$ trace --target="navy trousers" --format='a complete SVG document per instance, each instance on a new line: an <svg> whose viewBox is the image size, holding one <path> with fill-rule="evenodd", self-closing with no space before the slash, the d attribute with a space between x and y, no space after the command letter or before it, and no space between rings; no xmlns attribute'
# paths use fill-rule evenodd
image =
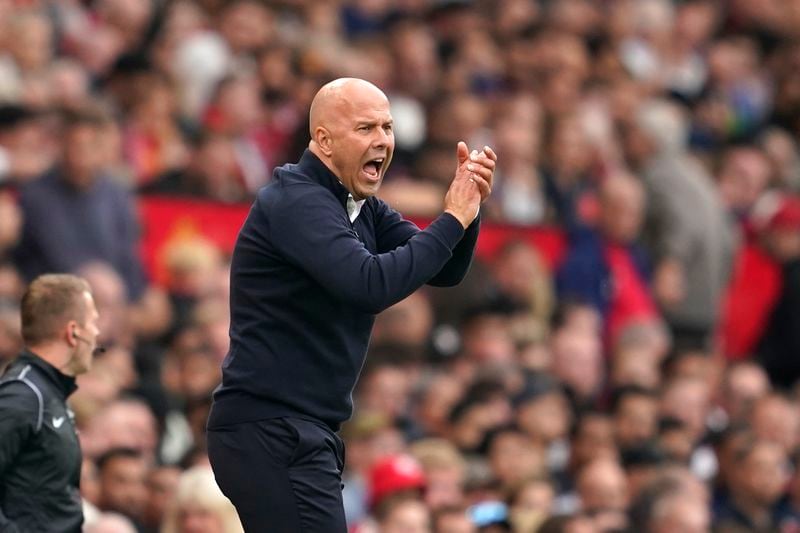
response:
<svg viewBox="0 0 800 533"><path fill-rule="evenodd" d="M219 487L235 506L245 531L249 533L263 532L288 533L347 533L343 507L341 478L344 462L344 444L338 436L324 425L298 418L277 418L211 428L207 432L208 455Z"/></svg>

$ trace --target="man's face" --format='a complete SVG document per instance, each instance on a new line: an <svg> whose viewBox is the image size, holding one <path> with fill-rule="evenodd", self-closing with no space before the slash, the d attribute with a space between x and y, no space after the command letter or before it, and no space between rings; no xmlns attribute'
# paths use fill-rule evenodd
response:
<svg viewBox="0 0 800 533"><path fill-rule="evenodd" d="M147 467L143 459L134 457L117 457L108 463L101 473L101 509L120 512L131 518L138 518L141 514L147 501L147 491L145 482L147 474Z"/></svg>
<svg viewBox="0 0 800 533"><path fill-rule="evenodd" d="M338 115L329 128L331 139L331 159L337 174L343 184L353 195L357 201L376 194L391 160L394 148L393 121L388 100L383 94L373 89L361 87L354 87L347 92L348 99L337 104Z"/></svg>
<svg viewBox="0 0 800 533"><path fill-rule="evenodd" d="M86 187L91 184L95 173L99 170L102 164L102 152L97 149L98 131L94 126L81 124L70 128L65 134L64 147L64 162L67 170L66 177L74 187Z"/></svg>
<svg viewBox="0 0 800 533"><path fill-rule="evenodd" d="M779 445L764 441L757 444L742 463L738 467L734 475L736 482L733 490L763 506L772 506L780 497L788 477L786 465L786 457Z"/></svg>
<svg viewBox="0 0 800 533"><path fill-rule="evenodd" d="M77 327L76 337L78 344L76 352L73 358L73 367L75 375L87 372L91 369L94 351L97 345L97 341L100 331L98 326L99 316L93 297L89 292L84 292L82 296L85 302L86 316L84 324Z"/></svg>
<svg viewBox="0 0 800 533"><path fill-rule="evenodd" d="M632 446L643 443L655 435L658 417L658 405L656 399L641 395L631 395L622 400L614 417L615 429L617 438L622 446Z"/></svg>

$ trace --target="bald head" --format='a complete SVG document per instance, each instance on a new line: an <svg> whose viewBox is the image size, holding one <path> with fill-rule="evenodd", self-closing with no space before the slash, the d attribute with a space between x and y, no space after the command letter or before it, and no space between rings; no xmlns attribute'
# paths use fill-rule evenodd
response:
<svg viewBox="0 0 800 533"><path fill-rule="evenodd" d="M315 130L320 126L328 128L332 127L354 107L365 101L374 100L388 102L386 95L375 85L365 80L357 78L339 78L328 83L319 89L311 104L309 118L310 133L313 143L315 136Z"/></svg>
<svg viewBox="0 0 800 533"><path fill-rule="evenodd" d="M393 124L388 98L378 87L364 80L353 78L340 78L323 86L314 97L310 110L309 121L311 138L309 148L338 178L356 199L363 199L376 194L391 160L394 147Z"/></svg>

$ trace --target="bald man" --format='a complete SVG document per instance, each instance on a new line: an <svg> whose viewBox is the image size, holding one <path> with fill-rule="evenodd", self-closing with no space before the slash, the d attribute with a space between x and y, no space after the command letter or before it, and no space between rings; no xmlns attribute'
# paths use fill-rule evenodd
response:
<svg viewBox="0 0 800 533"><path fill-rule="evenodd" d="M208 423L208 451L218 484L236 507L246 531L295 532L346 532L340 487L345 448L336 431L352 414L352 392L362 367L375 315L425 285L451 286L460 282L469 268L479 229L479 206L490 194L496 154L488 147L470 152L465 143L457 143L454 179L444 199L443 213L422 231L376 197L394 150L393 124L388 99L381 90L365 80L338 79L319 89L310 109L310 144L298 163L276 168L272 182L260 191L236 242L231 269L231 343Z"/></svg>

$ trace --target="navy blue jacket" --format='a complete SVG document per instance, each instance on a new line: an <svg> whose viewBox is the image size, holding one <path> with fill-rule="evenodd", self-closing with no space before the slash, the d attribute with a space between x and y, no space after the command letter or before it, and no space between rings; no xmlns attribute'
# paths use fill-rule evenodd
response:
<svg viewBox="0 0 800 533"><path fill-rule="evenodd" d="M231 347L222 365L223 379L215 394L208 427L291 415L322 422L335 430L352 415L352 391L363 365L375 314L403 299L426 283L447 287L459 283L468 270L479 231L478 219L465 231L455 217L445 212L422 231L376 197L368 198L355 222L351 224L344 206L349 192L312 152L306 151L298 163L276 168L272 183L260 190L236 241L231 268Z"/></svg>

